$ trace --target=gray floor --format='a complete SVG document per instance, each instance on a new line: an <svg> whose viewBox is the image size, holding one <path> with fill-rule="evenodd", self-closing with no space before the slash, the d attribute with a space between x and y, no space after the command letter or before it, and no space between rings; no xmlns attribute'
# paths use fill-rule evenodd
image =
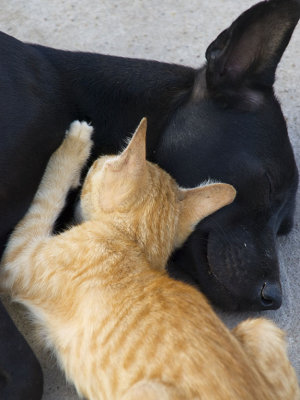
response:
<svg viewBox="0 0 300 400"><path fill-rule="evenodd" d="M153 59L190 65L196 67L203 63L205 50L212 40L242 11L257 1L245 0L241 2L234 0L192 0L188 1L168 0L163 1L153 0L83 0L79 1L63 0L0 0L0 29L24 41L30 41L59 48L99 52L109 54ZM279 311L262 313L277 322L287 333L290 356L300 378L300 270L299 266L300 258L299 234L300 226L299 206L296 213L296 222L294 230L288 237L279 240L279 253L284 294L284 303ZM299 136L300 116L300 27L298 27L279 67L277 76L276 91L287 119L290 135L295 151L298 164L300 164L300 140ZM69 400L78 398L73 389L68 385L49 354L37 348L34 340L29 333L30 329L22 312L16 307L9 306L11 313L39 356L43 366L45 377L45 389L44 400ZM237 315L222 314L222 317L230 327L250 315L246 314ZM300 200L298 192L298 204Z"/></svg>

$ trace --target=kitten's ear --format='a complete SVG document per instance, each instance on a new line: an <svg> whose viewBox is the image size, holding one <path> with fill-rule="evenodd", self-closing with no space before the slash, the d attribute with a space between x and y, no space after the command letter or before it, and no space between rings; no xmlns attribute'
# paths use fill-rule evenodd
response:
<svg viewBox="0 0 300 400"><path fill-rule="evenodd" d="M145 168L146 164L146 139L147 123L147 119L144 117L140 122L135 132L129 142L127 146L114 162L114 168L119 169L119 168L126 169L128 173L137 174L141 173L141 169Z"/></svg>
<svg viewBox="0 0 300 400"><path fill-rule="evenodd" d="M143 118L140 123L129 143L123 152L117 156L109 160L104 164L102 172L101 189L101 194L100 196L102 208L107 211L113 211L120 207L128 198L137 189L144 177L146 172L146 136L147 122L146 118Z"/></svg>
<svg viewBox="0 0 300 400"><path fill-rule="evenodd" d="M231 185L222 183L215 183L213 184L209 184L205 186L201 186L191 189L180 189L181 209L178 226L178 231L177 246L180 246L187 238L198 222L223 207L233 202L236 195L236 191Z"/></svg>
<svg viewBox="0 0 300 400"><path fill-rule="evenodd" d="M260 85L272 86L274 82L276 68L296 26L300 16L300 0L270 0L268 1L263 1L255 5L242 14L227 30L223 31L209 47L206 52L207 64L207 84L210 89L219 90L226 89L228 86L232 90L236 89L241 85L248 85L252 83Z"/></svg>

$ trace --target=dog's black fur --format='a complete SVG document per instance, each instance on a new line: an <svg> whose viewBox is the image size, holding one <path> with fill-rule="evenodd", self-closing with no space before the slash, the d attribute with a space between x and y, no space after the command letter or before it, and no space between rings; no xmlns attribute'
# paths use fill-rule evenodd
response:
<svg viewBox="0 0 300 400"><path fill-rule="evenodd" d="M231 183L237 188L238 195L234 203L211 216L201 223L183 248L174 254L169 266L171 273L180 278L194 281L213 302L226 309L275 309L281 305L281 292L275 240L277 234L287 234L292 226L298 175L281 108L273 93L276 67L289 41L300 15L300 0L272 0L253 7L241 16L210 45L206 53L207 64L199 70L176 65L92 54L61 51L35 45L25 44L4 34L0 35L0 101L1 113L0 202L1 212L0 237L4 246L9 232L25 213L37 188L49 157L62 141L67 127L75 119L91 121L95 129L93 158L99 155L118 151L128 135L132 133L143 115L148 117L147 150L149 159L158 163L175 177L179 184L192 187L209 178ZM0 307L0 343L12 343L16 350L20 347L19 363L8 347L0 346L0 398L19 399L24 398L13 393L2 396L1 379L5 390L15 387L22 394L24 381L42 381L37 361L28 354L27 348L5 313ZM14 369L25 367L28 376L18 376L12 384ZM37 386L26 399L38 399L41 395L41 385Z"/></svg>

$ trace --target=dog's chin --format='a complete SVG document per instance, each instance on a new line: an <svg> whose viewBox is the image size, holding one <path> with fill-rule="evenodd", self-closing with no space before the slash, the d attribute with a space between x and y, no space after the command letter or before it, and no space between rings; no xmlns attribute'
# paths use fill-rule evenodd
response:
<svg viewBox="0 0 300 400"><path fill-rule="evenodd" d="M238 282L234 286L230 283L220 278L214 272L216 269L215 260L211 260L207 251L209 240L207 240L206 248L201 259L201 264L197 264L197 266L201 265L201 268L198 267L196 276L194 278L200 291L205 294L213 305L223 311L258 311L276 309L280 307L281 303L276 304L268 301L263 301L261 294L262 289L259 282L253 282L251 287L247 281L248 288Z"/></svg>
<svg viewBox="0 0 300 400"><path fill-rule="evenodd" d="M216 280L216 278L210 274L210 268L208 264L201 268L201 277L190 274L183 269L177 268L177 265L173 263L168 263L168 272L172 278L182 281L194 287L205 295L209 302L215 307L221 310L226 311L232 311L249 310L251 307L243 307L231 294L229 290L228 290Z"/></svg>
<svg viewBox="0 0 300 400"><path fill-rule="evenodd" d="M213 272L213 266L209 261L207 257L207 250L204 254L203 259L201 263L201 268L197 269L198 274L195 278L195 282L197 282L198 289L205 294L208 299L212 304L214 306L224 311L234 311L249 310L254 304L243 305L240 298L236 298L233 294L231 290L224 285Z"/></svg>
<svg viewBox="0 0 300 400"><path fill-rule="evenodd" d="M222 284L212 272L212 268L207 257L207 243L208 235L206 235L201 244L201 249L198 248L197 253L190 257L192 251L185 252L184 248L178 250L173 255L167 266L168 273L173 278L184 282L191 285L204 294L213 305L225 311L237 311L242 309L249 310L251 307L243 307L236 298L232 295L231 291Z"/></svg>
<svg viewBox="0 0 300 400"><path fill-rule="evenodd" d="M237 287L229 287L233 285L220 279L213 271L216 270L214 262L216 260L211 260L208 253L209 234L203 235L203 239L201 242L201 246L185 249L185 246L173 255L168 265L168 271L171 277L184 282L193 286L205 295L212 305L223 311L260 311L268 309L275 309L280 307L275 307L264 305L260 302L260 293L258 289L256 291L256 285L253 285L254 289L240 287L237 282Z"/></svg>

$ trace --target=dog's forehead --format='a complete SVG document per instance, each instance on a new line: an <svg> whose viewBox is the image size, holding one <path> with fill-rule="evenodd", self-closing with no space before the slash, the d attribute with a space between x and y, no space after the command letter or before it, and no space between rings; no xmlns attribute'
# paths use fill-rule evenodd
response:
<svg viewBox="0 0 300 400"><path fill-rule="evenodd" d="M285 121L278 103L274 96L270 96L267 102L265 100L258 110L241 111L239 109L227 107L220 102L207 96L205 96L197 101L193 98L177 110L163 132L159 147L166 148L170 148L174 151L196 150L201 153L202 149L211 157L213 151L216 156L225 151L230 154L239 153L240 149L250 153L265 153L266 158L275 156L280 157L282 150L280 145L289 143Z"/></svg>

